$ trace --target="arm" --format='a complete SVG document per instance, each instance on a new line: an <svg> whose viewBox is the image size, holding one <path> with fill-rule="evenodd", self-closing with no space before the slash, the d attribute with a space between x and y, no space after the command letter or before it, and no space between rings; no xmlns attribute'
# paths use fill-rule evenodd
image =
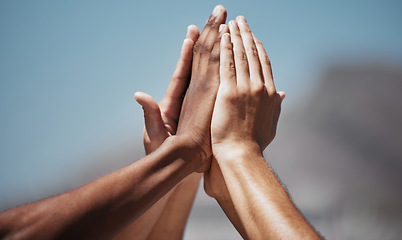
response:
<svg viewBox="0 0 402 240"><path fill-rule="evenodd" d="M135 97L139 104L143 106L145 122L144 135L144 145L147 155L156 150L169 135L174 135L176 132L180 111L184 95L190 80L192 57L192 48L199 36L198 28L191 24L188 28L186 38L183 43L180 58L176 66L171 82L165 95L159 105L156 102L152 97L143 93L136 93ZM193 202L200 178L199 173L192 173L162 198L117 236L115 240L132 239L134 235L136 239L150 239L149 235L162 234L162 228L168 227L172 231L169 236L176 234L182 236L187 218ZM174 211L168 211L168 209L174 209Z"/></svg>
<svg viewBox="0 0 402 240"><path fill-rule="evenodd" d="M249 239L243 225L240 220L235 208L228 189L226 183L216 159L214 157L211 162L211 166L209 170L204 173L204 190L208 195L216 200L228 218L239 233L243 239Z"/></svg>
<svg viewBox="0 0 402 240"><path fill-rule="evenodd" d="M41 239L50 239L59 238L72 239L83 238L88 239L109 238L114 236L125 226L137 218L171 189L188 175L194 172L203 172L209 167L211 154L212 154L209 131L212 113L218 83L206 81L206 72L213 44L218 36L218 26L226 20L226 12L224 8L218 6L208 21L207 25L199 39L193 57L193 76L182 107L177 134L173 136L169 136L156 151L141 159L123 168L74 190L51 198L14 208L0 214L0 237L5 239L10 238L29 239L33 237ZM202 106L197 108L198 103Z"/></svg>
<svg viewBox="0 0 402 240"><path fill-rule="evenodd" d="M253 37L244 18L239 16L236 21L229 21L230 36L226 35L222 38L221 49L221 83L218 93L211 126L212 145L213 153L219 165L234 207L249 239L321 239L303 217L294 205L286 192L264 159L262 153L263 149L271 142L275 134L277 121L279 116L280 103L284 96L284 93L277 93L274 85L269 60L261 43Z"/></svg>
<svg viewBox="0 0 402 240"><path fill-rule="evenodd" d="M46 239L63 238L67 239L82 238L92 239L97 238L110 238L134 218L135 219L185 177L196 169L198 164L195 160L193 151L199 151L187 145L185 139L178 137L171 137L155 152L137 161L130 165L83 186L66 193L47 199L8 210L0 215L0 236L5 239L9 238L30 239L34 236L39 239Z"/></svg>

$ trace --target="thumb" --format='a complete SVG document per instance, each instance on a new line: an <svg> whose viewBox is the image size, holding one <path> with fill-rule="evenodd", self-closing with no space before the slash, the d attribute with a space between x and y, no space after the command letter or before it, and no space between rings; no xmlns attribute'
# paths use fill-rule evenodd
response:
<svg viewBox="0 0 402 240"><path fill-rule="evenodd" d="M134 97L138 103L142 106L144 113L145 126L145 130L148 135L148 136L151 141L161 137L165 131L164 128L164 124L161 116L161 112L159 106L155 100L149 95L145 93L141 92L135 92Z"/></svg>

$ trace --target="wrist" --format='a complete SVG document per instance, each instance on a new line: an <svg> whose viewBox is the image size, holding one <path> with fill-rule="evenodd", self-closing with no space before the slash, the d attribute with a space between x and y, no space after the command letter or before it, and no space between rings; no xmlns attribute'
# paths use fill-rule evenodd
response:
<svg viewBox="0 0 402 240"><path fill-rule="evenodd" d="M183 159L189 169L190 173L197 171L200 167L203 161L206 157L204 151L198 146L193 144L184 136L173 135L169 137L165 140L161 146L162 147L172 148L172 150L177 158Z"/></svg>
<svg viewBox="0 0 402 240"><path fill-rule="evenodd" d="M219 164L223 164L228 161L231 162L251 158L249 157L258 158L263 157L262 151L260 147L256 142L252 141L227 141L221 143L213 144L212 146L213 154L219 163Z"/></svg>

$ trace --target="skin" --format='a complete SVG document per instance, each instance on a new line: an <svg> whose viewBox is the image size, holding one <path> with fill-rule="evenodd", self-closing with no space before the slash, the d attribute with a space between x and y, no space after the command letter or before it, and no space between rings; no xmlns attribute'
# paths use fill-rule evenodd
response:
<svg viewBox="0 0 402 240"><path fill-rule="evenodd" d="M209 175L208 191L220 202L223 208L228 207L227 211L232 213L229 217L238 218L233 220L241 227L239 231L245 239L321 239L296 208L286 192L264 159L262 152L275 136L276 128L280 110L280 104L284 97L284 93L277 93L274 85L270 62L265 50L260 41L253 36L244 17L240 16L234 21L229 22L230 35L226 34L222 37L220 59L220 85L217 96L211 124L212 151L217 164L213 163ZM219 186L218 179L224 179Z"/></svg>
<svg viewBox="0 0 402 240"><path fill-rule="evenodd" d="M137 219L147 210L187 176L195 172L203 172L209 168L212 156L210 130L212 114L219 82L209 81L207 71L214 44L218 36L218 27L226 21L226 10L221 6L217 6L207 23L194 47L191 80L181 108L180 117L176 134L168 136L157 150L127 166L76 189L47 199L8 210L0 214L0 238L5 239L52 239L56 238L65 239L105 239L112 238L129 224Z"/></svg>
<svg viewBox="0 0 402 240"><path fill-rule="evenodd" d="M137 92L134 96L138 103L143 106L145 123L143 138L145 151L147 155L156 150L163 142L167 138L171 135L175 135L184 95L190 81L192 60L192 49L199 36L198 28L194 25L190 25L187 30L187 34L182 46L181 54L165 96L158 105L152 97L145 93ZM164 234L168 234L173 239L182 239L187 220L202 174L196 173L192 173L156 203L116 237L117 240L130 239L134 236L138 239L160 239Z"/></svg>

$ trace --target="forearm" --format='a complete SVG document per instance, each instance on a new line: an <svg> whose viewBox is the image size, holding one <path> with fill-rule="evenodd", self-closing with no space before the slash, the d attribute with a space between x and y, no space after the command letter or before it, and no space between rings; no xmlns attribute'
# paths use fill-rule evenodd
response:
<svg viewBox="0 0 402 240"><path fill-rule="evenodd" d="M246 231L241 221L233 203L232 199L229 197L228 199L224 200L222 198L220 199L216 199L218 203L228 218L239 233L242 237L244 239L250 239L248 236Z"/></svg>
<svg viewBox="0 0 402 240"><path fill-rule="evenodd" d="M131 221L139 216L185 177L193 171L194 167L185 157L192 151L178 144L172 139L166 141L157 151L121 169L74 190L54 197L6 211L0 215L0 232L4 238L16 236L21 239L34 237L43 239L62 238L109 238L113 236Z"/></svg>
<svg viewBox="0 0 402 240"><path fill-rule="evenodd" d="M136 239L147 239L152 230L154 226L158 220L168 201L175 188L173 188L164 196L160 199L151 207L147 210L127 227L114 238L116 240L132 239L134 235Z"/></svg>
<svg viewBox="0 0 402 240"><path fill-rule="evenodd" d="M131 239L135 236L136 239L160 239L169 236L170 239L182 239L185 227L197 190L201 174L197 173L192 173L170 191L132 223L114 238L116 240Z"/></svg>
<svg viewBox="0 0 402 240"><path fill-rule="evenodd" d="M292 202L287 193L278 180L264 159L258 145L250 148L231 147L231 152L228 152L217 159L219 163L236 211L250 239L279 239L283 238L292 239L320 239L320 238L299 212Z"/></svg>
<svg viewBox="0 0 402 240"><path fill-rule="evenodd" d="M173 191L168 200L164 208L162 213L147 239L162 239L167 237L165 236L169 236L169 239L182 239L185 228L190 211L192 207L199 183L202 174L198 173L193 173L188 176L179 184L171 191Z"/></svg>

